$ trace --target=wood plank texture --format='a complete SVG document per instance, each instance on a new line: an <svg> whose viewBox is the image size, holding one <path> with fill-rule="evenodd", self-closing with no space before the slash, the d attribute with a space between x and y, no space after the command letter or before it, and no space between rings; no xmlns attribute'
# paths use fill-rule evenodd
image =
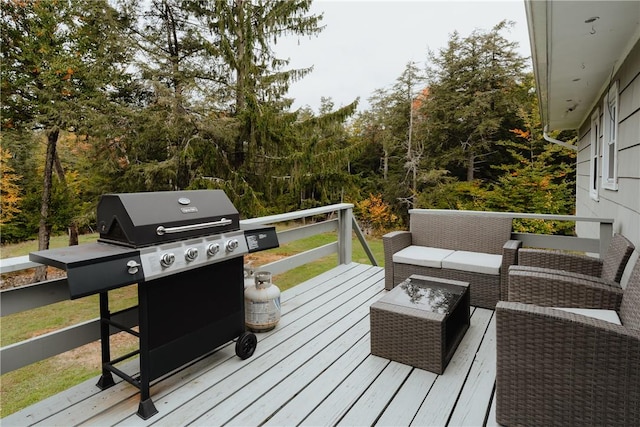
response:
<svg viewBox="0 0 640 427"><path fill-rule="evenodd" d="M258 334L258 345L254 356L244 361L235 356L233 342L157 382L151 388L152 397L159 413L145 421L136 415L139 398L138 390L122 381L102 392L95 385L95 378L1 420L1 426L44 425L48 426L93 425L161 426L192 425L202 426L221 425L247 426L260 425L470 425L496 424L492 408L495 379L495 324L492 310L472 309L471 325L443 375L439 375L371 355L369 333L369 306L384 294L384 271L379 267L352 263L335 268L284 292L282 296L282 318L275 330ZM133 361L122 367L129 373L136 373L137 363Z"/></svg>
<svg viewBox="0 0 640 427"><path fill-rule="evenodd" d="M446 425L453 410L458 402L458 398L467 378L470 369L474 361L477 350L481 342L493 312L485 309L476 308L471 317L471 324L469 328L444 373L437 378L411 425L422 426L437 426ZM475 425L482 425L481 421Z"/></svg>

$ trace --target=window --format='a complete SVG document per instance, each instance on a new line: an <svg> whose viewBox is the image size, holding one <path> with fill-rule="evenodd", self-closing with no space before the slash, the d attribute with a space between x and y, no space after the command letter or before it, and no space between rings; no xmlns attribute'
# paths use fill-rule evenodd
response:
<svg viewBox="0 0 640 427"><path fill-rule="evenodd" d="M594 200L599 200L598 191L599 187L600 149L600 113L598 108L591 117L590 146L590 182L589 186L590 192L590 197Z"/></svg>
<svg viewBox="0 0 640 427"><path fill-rule="evenodd" d="M603 104L603 131L602 154L602 187L611 190L617 190L617 160L618 152L617 148L618 126L618 85L616 81L611 88L605 97Z"/></svg>

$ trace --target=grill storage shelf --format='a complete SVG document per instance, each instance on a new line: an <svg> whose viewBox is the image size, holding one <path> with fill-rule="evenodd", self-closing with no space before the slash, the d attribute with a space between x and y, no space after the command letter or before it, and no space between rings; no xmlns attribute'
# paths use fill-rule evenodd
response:
<svg viewBox="0 0 640 427"><path fill-rule="evenodd" d="M268 227L244 231L239 229L239 214L222 190L188 191L103 195L98 205L98 227L101 236L98 242L79 246L30 253L30 260L65 270L71 299L99 293L100 304L102 375L97 385L103 390L114 385L113 373L140 389L139 417L146 419L157 413L150 394L150 384L168 373L211 352L231 340L236 340L236 354L244 359L252 355L258 342L254 334L245 331L243 254L279 246L274 227ZM111 320L120 313L110 313L108 294L110 290L137 283L138 305L123 311L137 310L138 332ZM111 360L110 328L127 332L139 338L139 350ZM117 368L116 364L139 354L140 374L134 378Z"/></svg>

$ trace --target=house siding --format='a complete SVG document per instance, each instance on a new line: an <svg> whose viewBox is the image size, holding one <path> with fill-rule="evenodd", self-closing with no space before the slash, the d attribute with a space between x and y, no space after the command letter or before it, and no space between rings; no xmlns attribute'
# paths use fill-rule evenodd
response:
<svg viewBox="0 0 640 427"><path fill-rule="evenodd" d="M576 215L615 218L614 231L624 235L640 249L640 42L637 42L612 80L619 82L619 99L618 158L618 188L616 192L599 187L599 200L593 200L589 193L591 115L599 106L601 118L603 101L608 87L604 87L599 100L579 128L578 151L576 170ZM582 237L598 237L599 231L595 224L577 224L577 234ZM599 170L599 180L603 170Z"/></svg>

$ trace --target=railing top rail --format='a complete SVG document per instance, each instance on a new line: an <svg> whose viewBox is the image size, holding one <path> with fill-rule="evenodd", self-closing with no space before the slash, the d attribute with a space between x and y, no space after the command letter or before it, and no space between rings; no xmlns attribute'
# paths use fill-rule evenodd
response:
<svg viewBox="0 0 640 427"><path fill-rule="evenodd" d="M569 215L545 214L526 213L506 212L481 211L465 210L430 209L410 209L408 213L429 214L440 214L453 213L463 215L480 215L515 218L526 219L532 219L555 220L566 221L587 222L608 223L613 224L615 219L609 218L605 218L589 217Z"/></svg>
<svg viewBox="0 0 640 427"><path fill-rule="evenodd" d="M287 221L328 213L334 212L345 209L352 209L355 205L348 203L341 203L314 208L281 214L241 220L239 224L246 225L261 225ZM0 274L10 273L30 268L34 268L40 266L40 264L30 261L28 255L9 258L0 259Z"/></svg>
<svg viewBox="0 0 640 427"><path fill-rule="evenodd" d="M292 212L241 220L240 225L262 225L293 220L321 214L329 213L345 209L352 209L355 205L348 203L342 203Z"/></svg>
<svg viewBox="0 0 640 427"><path fill-rule="evenodd" d="M27 255L15 257L2 259L0 261L0 274L9 273L26 269L40 266L40 264L29 261L29 256Z"/></svg>

